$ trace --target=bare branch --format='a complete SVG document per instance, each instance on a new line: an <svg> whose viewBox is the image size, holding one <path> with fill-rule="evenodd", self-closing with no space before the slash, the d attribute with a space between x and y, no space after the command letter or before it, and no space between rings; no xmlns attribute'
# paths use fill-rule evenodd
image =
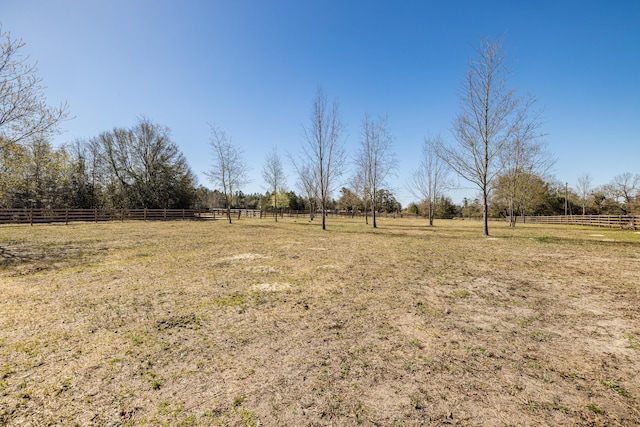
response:
<svg viewBox="0 0 640 427"><path fill-rule="evenodd" d="M214 126L210 126L211 132L210 143L213 150L213 164L211 170L205 173L212 183L219 185L222 189L224 194L228 220L231 224L230 208L234 191L238 191L240 187L248 182L247 172L248 168L242 157L242 152L239 148L232 144L224 131Z"/></svg>
<svg viewBox="0 0 640 427"><path fill-rule="evenodd" d="M417 170L412 173L409 182L409 191L416 197L423 201L427 202L428 208L429 225L433 227L433 222L435 214L435 208L442 193L442 190L450 186L447 180L449 171L446 164L438 154L438 148L444 145L441 137L438 135L433 137L425 138L423 148L421 162Z"/></svg>
<svg viewBox="0 0 640 427"><path fill-rule="evenodd" d="M21 50L26 44L20 39L12 39L9 32L4 32L0 26L0 78L0 143L19 142L32 137L44 138L49 135L56 132L59 122L68 117L68 105L64 103L57 107L47 106L41 79L37 75L37 65L29 63L29 57L22 54Z"/></svg>
<svg viewBox="0 0 640 427"><path fill-rule="evenodd" d="M284 183L285 179L285 176L281 160L276 147L274 146L268 154L263 166L262 175L268 187L269 191L272 191L274 213L278 206L278 192ZM277 215L274 214L275 221L277 222Z"/></svg>
<svg viewBox="0 0 640 427"><path fill-rule="evenodd" d="M484 234L488 236L488 198L496 177L504 170L507 154L516 142L523 139L532 140L540 124L538 114L530 115L530 101L518 96L514 89L508 88L507 83L511 73L506 64L501 42L484 39L476 50L476 59L469 62L469 71L463 83L460 95L460 111L453 122L453 130L457 144L453 146L439 144L438 153L451 169L464 179L478 186L482 194L483 202Z"/></svg>
<svg viewBox="0 0 640 427"><path fill-rule="evenodd" d="M338 103L334 102L329 108L324 91L319 87L316 94L316 98L313 104L309 126L303 127L304 137L303 151L300 160L301 170L308 172L310 177L316 180L315 186L318 192L322 213L322 228L326 230L326 212L331 193L336 189L337 181L342 175L346 159L342 141L344 129L340 120Z"/></svg>
<svg viewBox="0 0 640 427"><path fill-rule="evenodd" d="M392 152L393 144L393 137L388 128L387 121L387 117L381 117L376 120L371 118L368 112L362 121L362 126L360 144L355 156L356 174L362 182L362 188L365 194L364 195L371 203L373 215L373 228L377 227L376 218L376 213L378 202L378 192L386 183L386 179L394 173L397 165L394 153Z"/></svg>

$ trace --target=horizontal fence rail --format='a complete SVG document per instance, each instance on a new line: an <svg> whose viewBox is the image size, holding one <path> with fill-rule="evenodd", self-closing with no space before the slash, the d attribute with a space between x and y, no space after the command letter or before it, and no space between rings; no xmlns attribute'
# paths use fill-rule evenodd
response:
<svg viewBox="0 0 640 427"><path fill-rule="evenodd" d="M0 209L0 224L26 224L84 222L127 221L162 221L185 220L213 220L226 218L227 213L226 209ZM640 225L640 216L630 215L561 215L557 216L527 216L525 222L535 224L581 225L612 228L635 229ZM231 219L239 219L243 217L264 218L272 218L276 215L286 218L296 218L310 216L310 211L294 210L286 210L230 209ZM334 210L326 212L328 217L364 217L364 212L352 212ZM419 218L415 214L386 213L377 213L378 218ZM316 211L315 216L319 217L321 213ZM503 217L495 220L504 221ZM519 223L523 218L519 217Z"/></svg>
<svg viewBox="0 0 640 427"><path fill-rule="evenodd" d="M136 221L201 220L222 219L227 217L226 209L217 209L201 209L197 210L191 209L0 209L0 224L32 224L55 223L84 222L126 221ZM273 218L276 213L279 217L296 218L310 216L309 210L277 210L279 211L252 209L230 209L231 219L239 219L243 217L266 218ZM364 216L363 212L354 213L336 210L327 211L327 217L341 217ZM414 217L414 215L387 213L378 213L377 217ZM314 215L318 217L322 214L318 212Z"/></svg>
<svg viewBox="0 0 640 427"><path fill-rule="evenodd" d="M635 229L640 223L640 216L630 215L560 215L558 216L530 216L526 217L526 222L537 224L554 224L577 225L594 226L598 227Z"/></svg>
<svg viewBox="0 0 640 427"><path fill-rule="evenodd" d="M203 210L177 209L0 209L0 224L22 224L86 222L122 221L129 220L192 220L205 219L207 215L212 215L212 212Z"/></svg>
<svg viewBox="0 0 640 427"><path fill-rule="evenodd" d="M277 213L278 217L294 218L311 215L309 210L296 210L286 209L278 210L268 209L262 211L260 216L264 218L273 218ZM343 210L329 210L325 212L327 217L340 217L345 218L356 217L360 217L364 218L366 214L362 211L355 211L355 212ZM375 214L377 218L419 218L420 215L395 212L379 212ZM314 213L315 217L321 217L321 210ZM369 211L367 216L371 217L372 215L371 211Z"/></svg>

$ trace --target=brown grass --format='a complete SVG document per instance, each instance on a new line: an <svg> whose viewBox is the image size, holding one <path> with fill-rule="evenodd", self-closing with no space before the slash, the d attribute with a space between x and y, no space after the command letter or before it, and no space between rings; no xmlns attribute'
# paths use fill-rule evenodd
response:
<svg viewBox="0 0 640 427"><path fill-rule="evenodd" d="M479 222L439 221L431 230L420 220L382 219L376 231L355 220L331 220L327 232L301 218L278 221L251 219L229 225L223 222L118 223L0 227L0 425L232 425L236 426L411 425L640 425L640 235L630 231L554 226L522 226L512 229L493 223L493 237L483 239Z"/></svg>

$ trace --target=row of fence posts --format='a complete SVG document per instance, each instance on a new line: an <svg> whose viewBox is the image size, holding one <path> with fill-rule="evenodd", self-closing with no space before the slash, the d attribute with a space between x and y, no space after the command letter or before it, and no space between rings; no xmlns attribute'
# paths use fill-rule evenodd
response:
<svg viewBox="0 0 640 427"><path fill-rule="evenodd" d="M309 211L287 210L269 211L246 209L237 209L237 218L241 219L243 211L246 217L254 217L259 216L260 219L270 217L277 215L281 217L297 218L301 215L308 215ZM580 222L580 216L557 216L552 218L559 218L559 223L564 224L572 224L593 225L584 222ZM618 217L619 226L622 227L623 217L630 218L627 227L636 229L636 216L608 216L609 218ZM104 220L116 220L118 210L114 209L112 210L105 210ZM119 218L123 223L127 217L132 218L136 217L132 215L127 215L128 209L119 209ZM216 209L211 209L212 219L216 219L216 212L223 217L226 217L226 210ZM29 224L32 225L37 221L38 217L34 215L34 209L29 209ZM100 219L101 209L92 209L93 219L96 224ZM146 222L149 218L149 209L142 209L142 219ZM70 209L65 209L65 217L64 221L67 225L70 219ZM531 222L546 223L553 223L542 220L536 221L536 216L531 216L527 217ZM167 209L162 209L162 220L167 221ZM90 216L82 212L79 215L82 220L87 220ZM55 211L51 211L49 215L50 222L54 220ZM182 209L182 219L186 219L186 210ZM72 210L71 218L79 216L73 215L73 211L78 212L77 210ZM396 218L396 212L392 216ZM608 227L614 227L610 223ZM170 217L174 218L177 216L173 215ZM154 214L153 218L158 218Z"/></svg>
<svg viewBox="0 0 640 427"><path fill-rule="evenodd" d="M33 209L29 209L29 223L32 227L34 223L34 216ZM99 221L99 209L93 209L93 218L96 223ZM69 221L69 209L65 209L65 225L68 225ZM120 217L122 223L125 219L125 209L120 209ZM143 210L143 220L146 221L148 216L148 211L145 207ZM167 220L167 209L163 209L163 220ZM182 209L182 219L186 219L185 210L186 209ZM113 219L115 215L109 215L108 219ZM214 212L214 220L215 218L215 210ZM53 217L51 215L51 220Z"/></svg>

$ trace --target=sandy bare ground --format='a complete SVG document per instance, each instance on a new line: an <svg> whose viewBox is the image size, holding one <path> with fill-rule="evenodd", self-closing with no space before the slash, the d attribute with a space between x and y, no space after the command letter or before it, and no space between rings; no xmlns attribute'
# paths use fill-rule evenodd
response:
<svg viewBox="0 0 640 427"><path fill-rule="evenodd" d="M186 425L279 426L372 425L389 426L446 425L525 426L529 425L640 426L640 236L630 231L517 225L515 231L495 224L491 239L481 237L480 223L440 222L430 230L423 221L382 219L378 231L352 220L332 221L326 233L304 220L272 222L252 218L230 225L220 222L78 224L65 226L11 226L0 228L0 425Z"/></svg>

